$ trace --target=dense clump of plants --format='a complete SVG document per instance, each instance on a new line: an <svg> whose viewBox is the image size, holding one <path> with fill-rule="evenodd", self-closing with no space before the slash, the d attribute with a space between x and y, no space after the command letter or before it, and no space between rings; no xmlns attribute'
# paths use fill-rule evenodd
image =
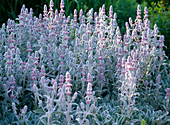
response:
<svg viewBox="0 0 170 125"><path fill-rule="evenodd" d="M144 10L144 18L141 17L141 9L139 5L137 8L137 15L134 21L130 18L125 24L126 32L121 35L117 20L117 15L113 11L112 5L110 6L109 13L105 12L105 4L100 8L98 13L91 9L85 15L81 9L79 14L75 8L73 18L65 16L64 1L61 0L60 9L53 11L54 2L51 0L48 10L45 4L43 13L37 17L33 16L33 10L28 11L24 4L16 21L8 19L7 25L3 24L0 30L0 98L0 124L21 124L50 125L54 124L61 125L68 125L72 124L89 125L93 124L104 125L140 124L144 125L157 124L168 124L169 120L169 107L170 85L168 84L170 81L169 72L168 59L163 50L164 44L164 36L160 34L156 23L152 29L148 17L148 12L146 7Z"/></svg>

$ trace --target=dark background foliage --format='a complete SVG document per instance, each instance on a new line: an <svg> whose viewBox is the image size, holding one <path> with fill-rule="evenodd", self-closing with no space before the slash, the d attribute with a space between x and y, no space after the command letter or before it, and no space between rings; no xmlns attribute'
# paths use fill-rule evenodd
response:
<svg viewBox="0 0 170 125"><path fill-rule="evenodd" d="M93 8L95 12L98 12L99 8L104 4L106 5L106 12L108 13L110 5L114 6L113 7L113 11L117 13L118 21L119 25L121 29L121 33L125 31L124 23L129 20L127 19L131 16L134 20L136 16L136 8L139 3L143 9L146 5L149 9L149 18L151 21L151 25L152 27L155 23L158 25L160 33L161 34L165 35L165 44L168 48L164 48L169 58L170 56L170 4L169 0L63 0L65 1L65 5L66 15L67 16L71 14L71 17L75 7L78 11L83 8L85 14L90 8ZM0 26L4 23L6 23L8 18L13 19L17 18L17 15L19 15L22 5L25 4L27 8L33 8L34 14L36 16L43 12L43 8L45 4L49 4L50 0L0 0ZM54 2L54 9L59 9L60 1L61 0L53 0Z"/></svg>

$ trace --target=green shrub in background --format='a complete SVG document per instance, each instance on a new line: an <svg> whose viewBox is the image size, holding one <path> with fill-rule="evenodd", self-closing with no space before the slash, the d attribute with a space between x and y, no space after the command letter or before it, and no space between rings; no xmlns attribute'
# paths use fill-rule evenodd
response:
<svg viewBox="0 0 170 125"><path fill-rule="evenodd" d="M170 6L162 0L156 4L153 2L151 3L151 7L149 7L149 13L150 17L149 17L151 22L151 26L154 26L155 22L159 28L160 34L163 35L164 33L165 37L165 44L167 47L166 49L165 47L166 53L168 56L169 58L170 56Z"/></svg>
<svg viewBox="0 0 170 125"><path fill-rule="evenodd" d="M117 15L118 19L118 23L121 28L121 32L125 32L125 22L128 22L129 21L129 17L130 17L134 20L136 16L136 10L138 3L137 4L136 0L118 0L116 3L115 8ZM143 8L142 9L143 11Z"/></svg>

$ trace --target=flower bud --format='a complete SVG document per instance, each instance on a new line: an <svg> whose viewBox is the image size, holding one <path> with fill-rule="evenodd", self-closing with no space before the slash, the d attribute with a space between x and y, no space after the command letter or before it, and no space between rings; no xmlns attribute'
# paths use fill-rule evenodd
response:
<svg viewBox="0 0 170 125"><path fill-rule="evenodd" d="M50 6L51 9L54 5L54 4L53 0L51 0L50 3L49 7Z"/></svg>
<svg viewBox="0 0 170 125"><path fill-rule="evenodd" d="M15 85L15 79L13 75L11 75L10 79L9 82L10 80L10 85Z"/></svg>
<svg viewBox="0 0 170 125"><path fill-rule="evenodd" d="M11 100L12 99L16 98L15 97L13 93L10 95Z"/></svg>
<svg viewBox="0 0 170 125"><path fill-rule="evenodd" d="M71 93L71 87L67 86L65 89L66 96L67 95L69 95L70 97Z"/></svg>
<svg viewBox="0 0 170 125"><path fill-rule="evenodd" d="M22 115L25 115L27 111L27 106L25 105L22 111Z"/></svg>
<svg viewBox="0 0 170 125"><path fill-rule="evenodd" d="M139 4L137 7L137 11L141 11L141 8Z"/></svg>
<svg viewBox="0 0 170 125"><path fill-rule="evenodd" d="M72 98L72 103L77 97L78 93L76 92L75 92Z"/></svg>
<svg viewBox="0 0 170 125"><path fill-rule="evenodd" d="M61 0L60 7L62 9L64 9L64 0Z"/></svg>
<svg viewBox="0 0 170 125"><path fill-rule="evenodd" d="M117 17L116 13L114 13L114 19L118 18Z"/></svg>
<svg viewBox="0 0 170 125"><path fill-rule="evenodd" d="M160 82L161 78L161 77L160 73L156 78L156 83Z"/></svg>
<svg viewBox="0 0 170 125"><path fill-rule="evenodd" d="M62 75L60 75L59 80L60 83L63 83L64 81L64 76Z"/></svg>
<svg viewBox="0 0 170 125"><path fill-rule="evenodd" d="M42 107L42 100L39 100L39 104L38 102L39 107Z"/></svg>
<svg viewBox="0 0 170 125"><path fill-rule="evenodd" d="M81 9L79 14L79 18L81 18L83 14L83 10Z"/></svg>
<svg viewBox="0 0 170 125"><path fill-rule="evenodd" d="M34 58L36 61L39 60L39 55L37 51L35 51L35 55Z"/></svg>
<svg viewBox="0 0 170 125"><path fill-rule="evenodd" d="M148 11L146 6L144 9L144 14L148 14Z"/></svg>
<svg viewBox="0 0 170 125"><path fill-rule="evenodd" d="M86 96L85 99L86 99L86 103L89 104L90 104L91 100L90 96Z"/></svg>
<svg viewBox="0 0 170 125"><path fill-rule="evenodd" d="M90 73L88 73L87 77L87 81L88 83L92 83L92 79L93 79Z"/></svg>
<svg viewBox="0 0 170 125"><path fill-rule="evenodd" d="M33 84L33 91L34 93L38 93L38 89L36 85L37 84Z"/></svg>
<svg viewBox="0 0 170 125"><path fill-rule="evenodd" d="M66 73L65 80L67 83L71 81L71 76L69 72L67 71Z"/></svg>
<svg viewBox="0 0 170 125"><path fill-rule="evenodd" d="M166 94L167 98L170 97L170 88L167 88L166 91L167 93Z"/></svg>
<svg viewBox="0 0 170 125"><path fill-rule="evenodd" d="M15 104L16 103L12 102L12 107L14 114L17 114L16 109L17 109Z"/></svg>
<svg viewBox="0 0 170 125"><path fill-rule="evenodd" d="M46 73L45 72L45 68L43 64L41 67L41 73L40 74L42 78L44 76L45 78Z"/></svg>
<svg viewBox="0 0 170 125"><path fill-rule="evenodd" d="M83 102L81 102L80 105L80 106L83 111L85 107Z"/></svg>
<svg viewBox="0 0 170 125"><path fill-rule="evenodd" d="M48 6L44 5L44 11L42 12L47 13L47 7Z"/></svg>

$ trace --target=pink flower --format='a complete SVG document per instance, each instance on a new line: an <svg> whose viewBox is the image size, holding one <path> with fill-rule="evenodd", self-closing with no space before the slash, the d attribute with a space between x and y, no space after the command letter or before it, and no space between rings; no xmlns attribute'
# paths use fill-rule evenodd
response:
<svg viewBox="0 0 170 125"><path fill-rule="evenodd" d="M170 97L170 88L167 88L166 91L167 93L166 94L167 98Z"/></svg>
<svg viewBox="0 0 170 125"><path fill-rule="evenodd" d="M90 73L88 73L87 77L87 81L88 83L92 83L92 77Z"/></svg>
<svg viewBox="0 0 170 125"><path fill-rule="evenodd" d="M16 98L15 97L14 94L11 94L10 97L12 99Z"/></svg>
<svg viewBox="0 0 170 125"><path fill-rule="evenodd" d="M86 100L86 103L89 104L90 104L91 100Z"/></svg>

